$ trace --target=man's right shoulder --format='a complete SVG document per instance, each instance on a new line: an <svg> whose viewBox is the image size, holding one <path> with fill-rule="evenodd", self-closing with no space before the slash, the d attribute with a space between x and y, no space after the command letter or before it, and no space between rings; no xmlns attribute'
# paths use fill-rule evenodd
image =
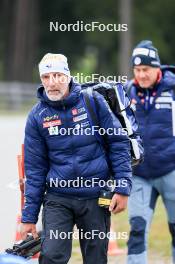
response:
<svg viewBox="0 0 175 264"><path fill-rule="evenodd" d="M37 102L32 108L28 114L28 118L31 118L38 119L38 117L40 117L43 112L47 109L46 105L45 105L41 102Z"/></svg>
<svg viewBox="0 0 175 264"><path fill-rule="evenodd" d="M30 112L29 113L29 114L33 113L32 114L40 115L47 109L46 105L45 105L41 102L37 102L32 108Z"/></svg>

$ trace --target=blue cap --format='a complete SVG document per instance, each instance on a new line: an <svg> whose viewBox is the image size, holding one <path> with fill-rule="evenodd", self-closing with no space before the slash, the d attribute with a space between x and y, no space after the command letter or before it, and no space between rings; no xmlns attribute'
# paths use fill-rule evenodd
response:
<svg viewBox="0 0 175 264"><path fill-rule="evenodd" d="M134 49L132 55L132 66L147 65L153 67L160 67L160 59L158 54L158 50L154 47L152 41L148 40L142 40Z"/></svg>

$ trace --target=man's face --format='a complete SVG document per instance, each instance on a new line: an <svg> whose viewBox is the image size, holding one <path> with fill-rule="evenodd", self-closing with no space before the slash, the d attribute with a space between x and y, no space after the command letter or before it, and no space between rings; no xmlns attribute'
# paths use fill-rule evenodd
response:
<svg viewBox="0 0 175 264"><path fill-rule="evenodd" d="M154 84L157 80L158 74L160 70L159 68L155 68L150 66L142 65L138 66L135 66L133 72L134 70L134 76L138 83L140 87L144 88L148 88L154 85Z"/></svg>
<svg viewBox="0 0 175 264"><path fill-rule="evenodd" d="M46 73L48 74L44 74L41 76L41 80L48 98L52 101L56 101L64 99L69 93L69 89L70 77L67 76L67 75L60 73Z"/></svg>

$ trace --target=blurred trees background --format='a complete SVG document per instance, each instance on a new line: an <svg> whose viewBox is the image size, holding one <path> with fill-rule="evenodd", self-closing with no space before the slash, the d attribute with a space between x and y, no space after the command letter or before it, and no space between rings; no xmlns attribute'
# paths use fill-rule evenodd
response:
<svg viewBox="0 0 175 264"><path fill-rule="evenodd" d="M174 29L175 5L174 0L149 0L145 1L137 0L105 0L97 1L89 0L85 1L77 0L65 0L61 1L55 0L1 0L0 7L0 79L7 81L35 82L38 80L37 65L44 54L48 52L59 53L63 53L68 57L70 66L72 73L80 71L89 74L93 72L105 75L117 75L121 74L126 75L129 73L129 61L132 49L141 39L151 39L159 50L162 63L169 64L173 64L175 56L175 38ZM78 32L72 31L49 31L49 22L57 22L61 24L75 23L79 20L85 24L94 21L106 24L110 23L115 24L128 24L128 32L101 32L97 30L93 32L82 31Z"/></svg>

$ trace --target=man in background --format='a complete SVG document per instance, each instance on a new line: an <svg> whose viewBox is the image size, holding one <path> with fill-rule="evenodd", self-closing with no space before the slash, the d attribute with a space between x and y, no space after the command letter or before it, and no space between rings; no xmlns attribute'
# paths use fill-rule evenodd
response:
<svg viewBox="0 0 175 264"><path fill-rule="evenodd" d="M157 49L153 45L151 41L143 40L134 49L132 55L132 63L134 76L134 80L130 81L127 86L128 92L132 101L140 128L141 135L143 139L145 154L143 163L135 167L133 171L133 187L129 201L129 214L131 230L128 245L128 253L127 264L147 264L147 250L148 234L157 199L159 195L161 196L167 212L169 229L172 239L172 247L173 263L175 263L175 117L174 113L175 77L175 72L173 67L165 66L161 66Z"/></svg>

